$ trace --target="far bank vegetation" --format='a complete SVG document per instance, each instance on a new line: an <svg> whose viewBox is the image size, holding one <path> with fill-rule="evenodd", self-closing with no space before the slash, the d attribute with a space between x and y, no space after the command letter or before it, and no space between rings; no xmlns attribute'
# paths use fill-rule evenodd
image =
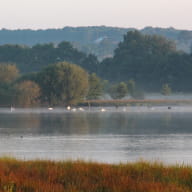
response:
<svg viewBox="0 0 192 192"><path fill-rule="evenodd" d="M112 99L116 100L125 99L145 99L145 93L157 92L162 94L162 96L169 96L170 94L179 92L186 93L192 92L192 87L190 82L192 81L192 54L183 52L177 50L175 44L171 41L159 36L153 35L144 35L137 31L129 31L124 37L115 50L113 57L106 58L102 61L98 61L97 57L91 54L86 54L77 50L69 42L61 42L56 45L52 44L38 44L30 47L19 45L0 45L0 106L18 106L22 107L41 106L59 106L76 105L87 100L92 100L105 99L107 94Z"/></svg>

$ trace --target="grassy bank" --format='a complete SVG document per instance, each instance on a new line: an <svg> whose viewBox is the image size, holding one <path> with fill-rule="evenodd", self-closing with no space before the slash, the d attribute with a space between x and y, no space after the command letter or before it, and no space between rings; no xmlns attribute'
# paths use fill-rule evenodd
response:
<svg viewBox="0 0 192 192"><path fill-rule="evenodd" d="M159 163L151 163L141 162L125 164L114 165L77 161L73 162L69 161L65 162L37 161L20 161L8 158L0 158L0 191L15 192L65 192L63 191L72 192L185 192L192 191L192 167L182 166L165 166Z"/></svg>
<svg viewBox="0 0 192 192"><path fill-rule="evenodd" d="M145 99L141 100L133 99L129 99L127 100L88 100L81 103L80 104L80 105L87 106L127 106L138 106L147 105L145 106L154 105L161 105L159 106L168 105L192 105L192 100L184 100L160 99Z"/></svg>

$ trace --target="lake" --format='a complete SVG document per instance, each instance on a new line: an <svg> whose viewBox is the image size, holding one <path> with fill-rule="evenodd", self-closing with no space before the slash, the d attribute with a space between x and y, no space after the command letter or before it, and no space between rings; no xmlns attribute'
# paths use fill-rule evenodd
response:
<svg viewBox="0 0 192 192"><path fill-rule="evenodd" d="M77 109L70 111L61 108L50 110L45 108L29 109L16 109L11 111L10 109L0 109L0 156L10 156L22 159L41 159L62 160L75 159L89 160L109 163L130 162L142 159L147 160L158 160L167 163L179 163L192 164L192 107L183 106L161 107L146 107L144 106L134 107L105 108L101 113L101 108L81 109Z"/></svg>

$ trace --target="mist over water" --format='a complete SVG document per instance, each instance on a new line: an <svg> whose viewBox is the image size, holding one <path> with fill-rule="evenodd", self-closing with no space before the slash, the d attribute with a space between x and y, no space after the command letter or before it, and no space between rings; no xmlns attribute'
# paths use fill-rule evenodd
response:
<svg viewBox="0 0 192 192"><path fill-rule="evenodd" d="M192 143L192 106L163 106L149 107L145 106L129 107L122 107L116 108L114 107L106 108L103 113L101 107L93 108L85 108L83 112L78 109L71 111L61 108L50 110L46 108L32 109L14 109L16 110L4 109L0 109L0 156L7 155L23 159L52 159L56 160L77 159L91 160L96 161L113 163L132 161L141 159L152 160L159 160L168 163L183 163L191 164L192 154L191 155Z"/></svg>

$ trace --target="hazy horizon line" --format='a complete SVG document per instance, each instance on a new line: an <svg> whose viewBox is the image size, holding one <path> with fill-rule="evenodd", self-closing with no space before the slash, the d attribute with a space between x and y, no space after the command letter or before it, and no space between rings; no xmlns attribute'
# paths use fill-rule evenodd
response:
<svg viewBox="0 0 192 192"><path fill-rule="evenodd" d="M114 28L125 29L129 29L142 30L146 28L150 28L163 29L172 29L177 30L192 31L191 29L189 29L183 28L183 29L170 26L169 27L155 26L136 27L130 27L132 26L128 27L115 26L105 25L88 25L84 26L86 25L80 26L82 25L77 26L68 25L61 27L52 27L42 28L44 27L40 28L21 28L23 27L19 28L6 28L4 27L0 28L0 30L9 30L13 31L18 30L30 30L34 31L45 30L57 30L67 28L78 28L99 27Z"/></svg>

